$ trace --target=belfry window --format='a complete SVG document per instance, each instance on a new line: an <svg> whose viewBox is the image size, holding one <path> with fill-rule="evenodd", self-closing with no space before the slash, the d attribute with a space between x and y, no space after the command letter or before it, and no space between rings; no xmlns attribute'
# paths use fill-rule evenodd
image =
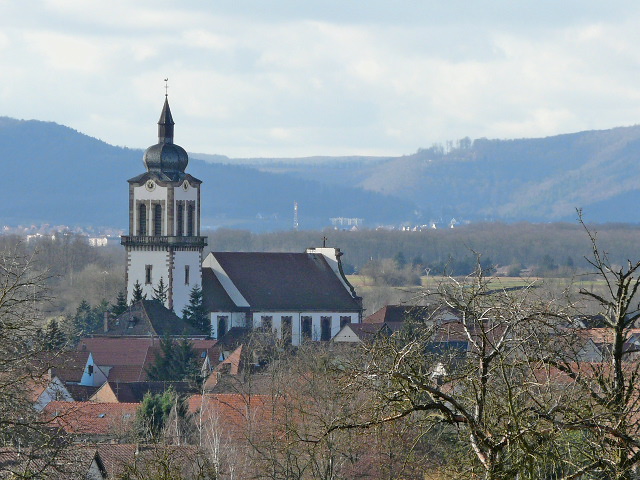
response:
<svg viewBox="0 0 640 480"><path fill-rule="evenodd" d="M176 235L179 236L183 236L184 230L184 205L183 203L179 203L177 204L177 208L176 223L177 221L176 230Z"/></svg>
<svg viewBox="0 0 640 480"><path fill-rule="evenodd" d="M190 204L187 207L187 236L193 236L194 234L194 205Z"/></svg>
<svg viewBox="0 0 640 480"><path fill-rule="evenodd" d="M154 214L154 236L161 236L162 234L162 207L160 204L156 204L155 203L153 212Z"/></svg>
<svg viewBox="0 0 640 480"><path fill-rule="evenodd" d="M143 202L139 205L138 220L138 235L143 236L147 236L147 215L146 206Z"/></svg>

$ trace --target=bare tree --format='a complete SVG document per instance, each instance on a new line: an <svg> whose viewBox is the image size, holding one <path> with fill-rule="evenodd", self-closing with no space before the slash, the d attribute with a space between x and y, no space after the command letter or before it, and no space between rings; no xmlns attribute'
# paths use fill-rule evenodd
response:
<svg viewBox="0 0 640 480"><path fill-rule="evenodd" d="M47 374L50 366L46 361L34 361L47 346L37 341L38 328L42 325L41 307L48 299L47 292L44 286L47 279L46 274L40 273L34 268L34 257L24 254L19 245L0 251L0 453L9 455L16 450L22 452L17 463L2 463L0 474L7 469L19 478L26 475L33 479L40 472L64 468L66 462L56 462L65 446L65 442L52 427L50 421L38 415L33 406L31 392L45 387L50 379Z"/></svg>
<svg viewBox="0 0 640 480"><path fill-rule="evenodd" d="M563 313L554 299L540 297L532 284L517 292L490 287L479 266L476 274L463 283L453 278L441 284L437 293L442 307L455 312L456 320L446 319L436 307L429 318L419 321L408 321L403 330L389 337L382 337L367 349L368 358L366 362L346 370L347 387L368 393L366 406L368 421L360 422L344 417L344 423L334 425L334 429L366 428L410 418L426 436L438 432L449 437L451 464L441 467L449 477L497 479L514 478L540 478L540 471L553 467L530 464L539 460L535 452L548 443L552 430L541 424L533 407L551 401L557 393L548 381L540 382L541 360L527 353L548 340L550 328Z"/></svg>
<svg viewBox="0 0 640 480"><path fill-rule="evenodd" d="M584 226L591 244L591 256L586 259L604 285L604 293L583 289L579 291L585 298L596 302L600 308L600 317L603 323L603 360L599 362L585 362L574 356L561 357L550 355L545 358L546 363L564 377L563 383L577 390L572 402L557 403L540 415L552 425L567 432L567 437L571 436L574 456L565 460L576 463L576 456L580 461L574 468L575 473L565 478L576 478L580 475L623 480L636 478L640 456L640 394L637 386L640 370L638 358L639 347L632 341L633 329L640 316L637 294L640 287L640 262L628 262L623 266L614 266L598 244L596 234Z"/></svg>

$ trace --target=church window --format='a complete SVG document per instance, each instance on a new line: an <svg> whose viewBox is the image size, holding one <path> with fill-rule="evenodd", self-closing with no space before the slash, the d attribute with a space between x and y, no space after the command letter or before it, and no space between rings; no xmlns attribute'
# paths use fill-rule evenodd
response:
<svg viewBox="0 0 640 480"><path fill-rule="evenodd" d="M228 327L228 316L219 316L217 317L218 321L217 338L219 339L220 338L226 334Z"/></svg>
<svg viewBox="0 0 640 480"><path fill-rule="evenodd" d="M288 345L292 343L292 316L281 316L281 325L282 337L283 343Z"/></svg>
<svg viewBox="0 0 640 480"><path fill-rule="evenodd" d="M351 317L349 316L340 316L340 327L341 329L346 325L350 323L351 323Z"/></svg>
<svg viewBox="0 0 640 480"><path fill-rule="evenodd" d="M329 316L322 316L321 319L321 336L320 340L323 341L329 341L331 338L331 322L332 318Z"/></svg>
<svg viewBox="0 0 640 480"><path fill-rule="evenodd" d="M145 284L149 285L152 284L152 265L145 265Z"/></svg>
<svg viewBox="0 0 640 480"><path fill-rule="evenodd" d="M143 202L139 206L139 213L138 218L139 222L138 229L138 234L141 236L147 236L147 215L146 206Z"/></svg>
<svg viewBox="0 0 640 480"><path fill-rule="evenodd" d="M177 236L183 236L184 228L184 204L182 203L178 203L177 206Z"/></svg>
<svg viewBox="0 0 640 480"><path fill-rule="evenodd" d="M189 265L185 265L185 285L189 285L190 267Z"/></svg>
<svg viewBox="0 0 640 480"><path fill-rule="evenodd" d="M312 336L312 317L310 316L302 316L301 319L301 329L302 339L305 340L310 340Z"/></svg>
<svg viewBox="0 0 640 480"><path fill-rule="evenodd" d="M261 319L261 326L263 331L267 333L271 332L272 330L272 316L262 316Z"/></svg>
<svg viewBox="0 0 640 480"><path fill-rule="evenodd" d="M194 234L194 205L190 204L187 207L187 235L189 236L193 236Z"/></svg>
<svg viewBox="0 0 640 480"><path fill-rule="evenodd" d="M157 236L161 236L162 234L162 206L159 204L155 204L154 207L154 235Z"/></svg>

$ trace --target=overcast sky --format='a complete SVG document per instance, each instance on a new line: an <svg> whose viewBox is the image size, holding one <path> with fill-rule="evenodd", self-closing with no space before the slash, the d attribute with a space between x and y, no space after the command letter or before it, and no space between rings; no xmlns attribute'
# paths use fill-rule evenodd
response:
<svg viewBox="0 0 640 480"><path fill-rule="evenodd" d="M511 138L534 137L636 124L640 119L640 2L562 1L353 0L319 1L284 0L176 1L148 0L0 0L0 116L55 121L115 145L142 149L156 142L156 126L164 96L164 78L169 77L169 98L176 126L175 141L189 151L232 156L401 155L440 142L466 137Z"/></svg>

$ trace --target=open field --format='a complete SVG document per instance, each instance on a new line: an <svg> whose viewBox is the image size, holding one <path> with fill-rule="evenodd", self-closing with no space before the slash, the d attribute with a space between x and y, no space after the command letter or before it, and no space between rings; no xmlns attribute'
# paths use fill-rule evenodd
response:
<svg viewBox="0 0 640 480"><path fill-rule="evenodd" d="M419 304L425 302L425 294L436 292L439 285L453 281L466 282L472 278L460 277L455 278L440 276L421 276L421 286L400 286L376 285L370 277L359 275L349 275L348 279L356 289L357 293L363 297L363 305L365 309L365 316L369 315L388 304ZM516 289L531 286L553 292L559 297L568 287L573 294L577 294L580 290L595 291L604 295L605 281L592 275L585 275L574 278L540 278L534 277L530 278L514 277L487 277L491 289ZM574 299L586 298L574 295Z"/></svg>

